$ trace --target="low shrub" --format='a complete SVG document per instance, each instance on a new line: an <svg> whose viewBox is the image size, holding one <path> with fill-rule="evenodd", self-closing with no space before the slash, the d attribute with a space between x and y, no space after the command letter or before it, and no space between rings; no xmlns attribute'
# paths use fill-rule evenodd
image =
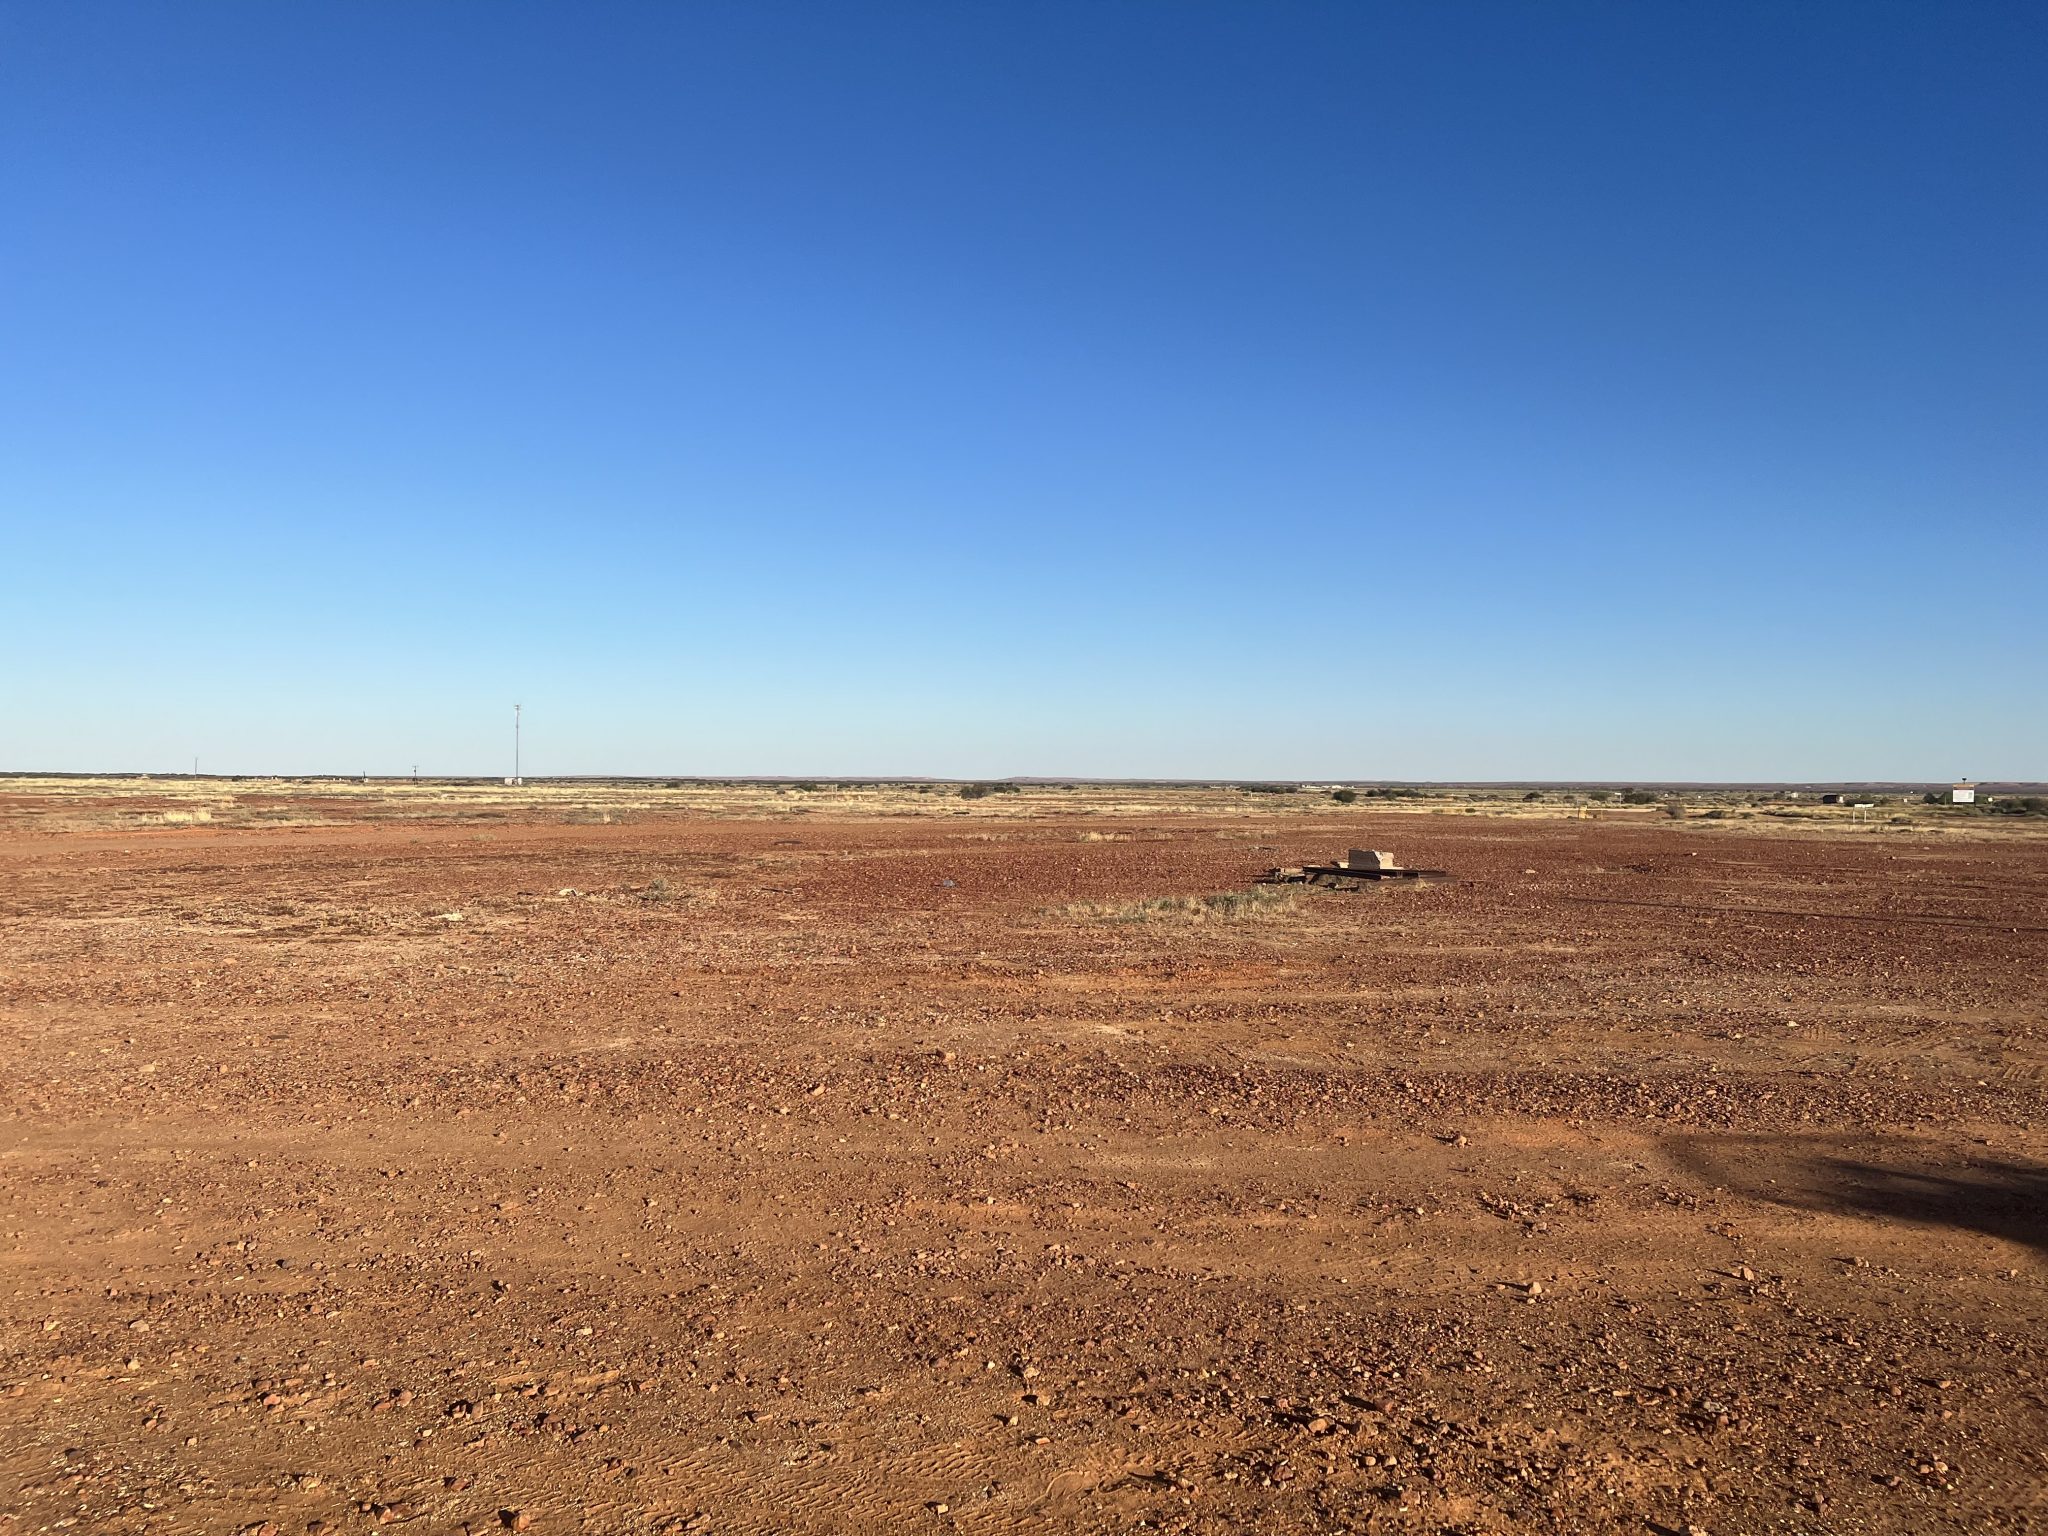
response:
<svg viewBox="0 0 2048 1536"><path fill-rule="evenodd" d="M1019 792L1019 787L1013 784L998 782L976 782L962 785L957 792L960 798L974 800L997 794L1013 794Z"/></svg>

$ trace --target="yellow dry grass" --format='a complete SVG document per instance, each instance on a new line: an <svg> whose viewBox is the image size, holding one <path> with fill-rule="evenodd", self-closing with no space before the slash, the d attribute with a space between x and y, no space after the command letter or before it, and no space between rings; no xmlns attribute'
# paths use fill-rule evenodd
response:
<svg viewBox="0 0 2048 1536"><path fill-rule="evenodd" d="M1217 837L1268 835L1263 829L1313 823L1336 839L1368 840L1375 818L1419 814L1548 819L1651 820L1704 833L1732 829L1788 835L1871 836L1935 831L1965 839L2048 835L2048 822L1896 803L1859 815L1846 806L1756 804L1742 791L1713 791L1687 796L1685 818L1672 822L1661 807L1579 801L1556 793L1528 802L1512 791L1435 788L1410 798L1337 803L1323 792L1262 793L1226 786L1121 784L1023 785L1016 791L963 800L957 783L814 783L669 780L533 781L517 786L486 780L20 776L0 780L0 821L30 817L46 831L118 831L187 828L238 829L413 821L620 823L674 816L715 819L929 817L981 824L1088 818L1110 823L1068 834L1085 843L1139 840L1168 833L1130 823L1190 819L1243 823L1243 832L1218 827Z"/></svg>

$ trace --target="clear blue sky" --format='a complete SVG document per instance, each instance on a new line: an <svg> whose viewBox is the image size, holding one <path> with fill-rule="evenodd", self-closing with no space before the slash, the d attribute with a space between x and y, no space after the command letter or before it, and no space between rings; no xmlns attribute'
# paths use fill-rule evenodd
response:
<svg viewBox="0 0 2048 1536"><path fill-rule="evenodd" d="M2030 4L1119 3L6 4L0 6L0 769L508 772L510 704L525 703L530 772L1039 774L1554 778L2048 777L2048 7Z"/></svg>

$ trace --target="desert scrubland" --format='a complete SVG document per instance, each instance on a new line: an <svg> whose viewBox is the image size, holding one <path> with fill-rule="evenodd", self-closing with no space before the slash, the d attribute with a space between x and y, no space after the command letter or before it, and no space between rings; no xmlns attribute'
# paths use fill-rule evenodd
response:
<svg viewBox="0 0 2048 1536"><path fill-rule="evenodd" d="M2039 822L1724 818L1502 802L1391 806L1220 790L1037 788L970 801L933 788L363 786L68 780L0 785L0 1529L10 1532L1254 1532L1978 1532L2048 1525L2048 849ZM1243 894L1264 867L1324 858L1357 844L1451 872L1439 885Z"/></svg>

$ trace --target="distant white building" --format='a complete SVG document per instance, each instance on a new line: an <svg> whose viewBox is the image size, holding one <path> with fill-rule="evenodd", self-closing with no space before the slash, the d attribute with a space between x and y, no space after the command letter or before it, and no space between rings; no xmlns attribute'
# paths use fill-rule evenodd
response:
<svg viewBox="0 0 2048 1536"><path fill-rule="evenodd" d="M1972 782L1964 781L1953 784L1950 794L1952 804L1973 804L1976 797L1976 785Z"/></svg>

